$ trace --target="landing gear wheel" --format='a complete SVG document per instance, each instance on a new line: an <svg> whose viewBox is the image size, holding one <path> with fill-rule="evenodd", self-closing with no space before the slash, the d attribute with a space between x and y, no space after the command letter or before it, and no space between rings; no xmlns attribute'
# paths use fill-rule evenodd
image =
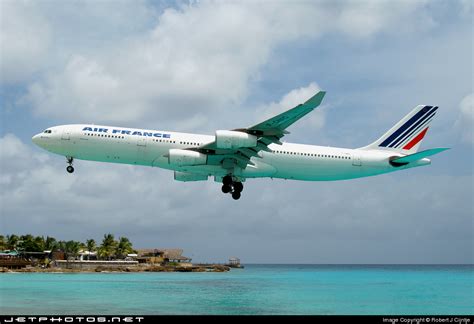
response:
<svg viewBox="0 0 474 324"><path fill-rule="evenodd" d="M231 186L233 181L231 176L229 175L225 176L224 176L222 180L224 185L229 186Z"/></svg>
<svg viewBox="0 0 474 324"><path fill-rule="evenodd" d="M72 157L67 156L66 158L67 162L68 165L66 169L68 173L73 173L74 171L74 169L72 165L74 160L74 158Z"/></svg>
<svg viewBox="0 0 474 324"><path fill-rule="evenodd" d="M240 194L243 190L243 184L240 182L234 182L233 186L234 190L234 192L239 192Z"/></svg>
<svg viewBox="0 0 474 324"><path fill-rule="evenodd" d="M225 183L222 187L222 192L226 194L232 191L232 187L228 185L225 185Z"/></svg>
<svg viewBox="0 0 474 324"><path fill-rule="evenodd" d="M237 200L241 197L241 193L240 192L234 191L232 194L232 198L235 200Z"/></svg>

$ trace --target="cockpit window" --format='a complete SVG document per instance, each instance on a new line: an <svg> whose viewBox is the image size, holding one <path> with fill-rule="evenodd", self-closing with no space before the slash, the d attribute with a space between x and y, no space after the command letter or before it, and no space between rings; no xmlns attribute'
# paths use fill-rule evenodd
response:
<svg viewBox="0 0 474 324"><path fill-rule="evenodd" d="M51 130L45 130L44 133L49 134L51 133Z"/></svg>

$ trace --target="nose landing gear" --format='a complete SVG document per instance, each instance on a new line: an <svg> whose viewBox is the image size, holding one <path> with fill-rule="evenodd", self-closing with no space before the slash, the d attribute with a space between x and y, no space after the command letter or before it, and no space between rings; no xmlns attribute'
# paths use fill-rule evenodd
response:
<svg viewBox="0 0 474 324"><path fill-rule="evenodd" d="M73 157L66 157L68 165L66 169L68 173L73 173L74 171L74 167L72 166L73 162Z"/></svg>
<svg viewBox="0 0 474 324"><path fill-rule="evenodd" d="M222 192L228 194L226 193L231 193L232 197L234 200L238 200L241 196L241 192L243 191L243 186L242 182L236 181L233 180L232 176L228 175L224 177L223 176L223 181Z"/></svg>

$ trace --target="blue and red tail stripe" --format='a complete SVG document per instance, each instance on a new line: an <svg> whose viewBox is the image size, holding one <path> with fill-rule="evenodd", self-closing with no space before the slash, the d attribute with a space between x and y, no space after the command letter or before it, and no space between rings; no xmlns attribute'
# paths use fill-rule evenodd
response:
<svg viewBox="0 0 474 324"><path fill-rule="evenodd" d="M413 116L382 142L379 146L382 147L398 148L403 146L403 148L408 147L412 147L422 139L428 128L424 128L431 120L439 107L425 106ZM410 146L409 144L413 143L415 139L418 139L416 143ZM421 133L417 133L421 130L423 134L420 138ZM414 135L416 135L414 139L409 139ZM404 144L408 141L408 144Z"/></svg>
<svg viewBox="0 0 474 324"><path fill-rule="evenodd" d="M403 145L403 149L408 150L409 150L414 146L420 142L424 137L429 127L427 127L409 142L404 146Z"/></svg>
<svg viewBox="0 0 474 324"><path fill-rule="evenodd" d="M433 108L429 110L429 112L422 117L399 137L396 141L392 143L391 147L395 147L398 148L400 147L415 134L417 134L420 130L424 129L426 125L428 125L434 116L438 107L433 107Z"/></svg>

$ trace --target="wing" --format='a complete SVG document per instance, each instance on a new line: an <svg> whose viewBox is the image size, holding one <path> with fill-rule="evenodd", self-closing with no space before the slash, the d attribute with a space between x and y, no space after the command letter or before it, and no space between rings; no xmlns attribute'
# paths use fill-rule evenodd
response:
<svg viewBox="0 0 474 324"><path fill-rule="evenodd" d="M221 161L224 159L233 159L237 165L244 168L249 164L254 164L249 160L253 157L258 157L260 151L271 151L267 146L273 143L281 144L280 140L284 135L289 133L286 129L293 124L316 108L320 105L325 95L325 91L320 91L305 102L280 114L251 127L235 129L232 132L242 133L243 137L245 134L256 137L256 145L242 147L222 148L217 145L217 139L213 142L207 144L201 147L192 149L203 153L208 154L210 158L209 161Z"/></svg>
<svg viewBox="0 0 474 324"><path fill-rule="evenodd" d="M278 136L283 137L287 133L285 129L306 115L320 105L325 95L325 91L320 91L304 103L297 106L289 110L245 130L247 132L254 133L259 135L268 136Z"/></svg>

